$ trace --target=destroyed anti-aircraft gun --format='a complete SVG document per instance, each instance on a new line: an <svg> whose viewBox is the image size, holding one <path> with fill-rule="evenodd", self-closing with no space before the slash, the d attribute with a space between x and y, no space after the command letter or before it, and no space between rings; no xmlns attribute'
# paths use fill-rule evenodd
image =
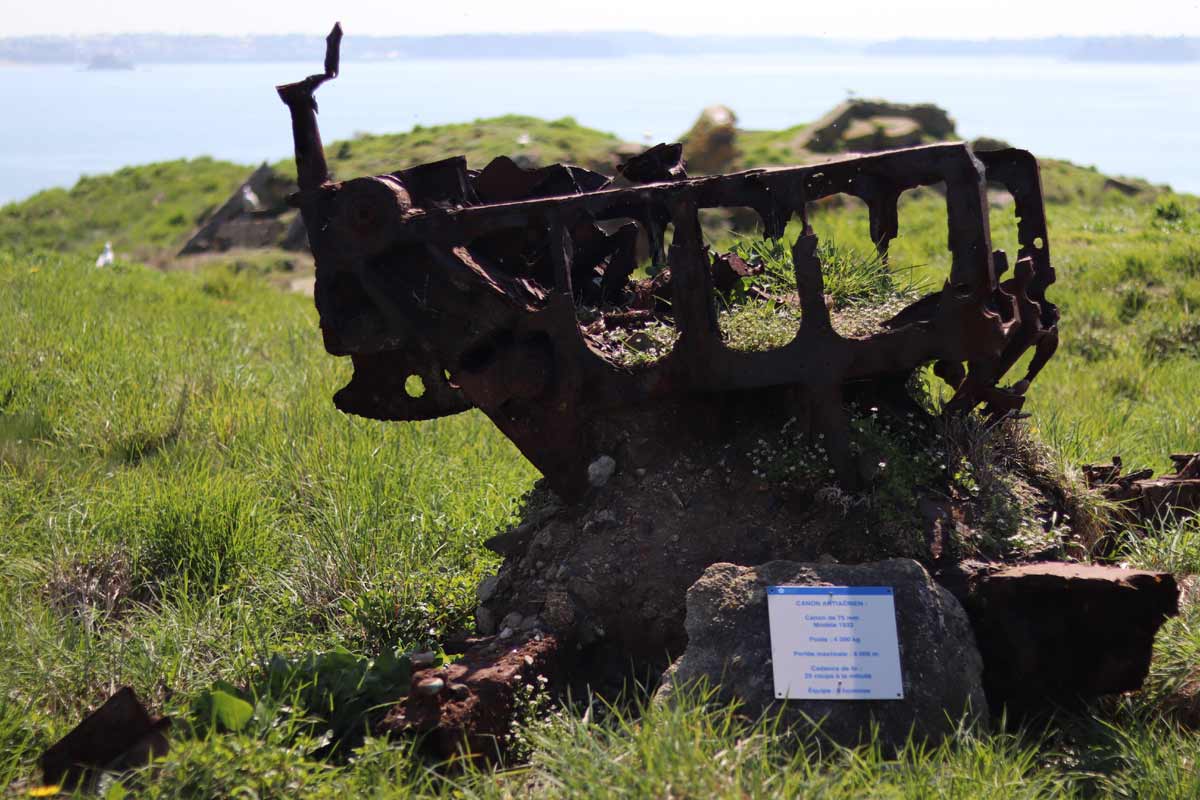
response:
<svg viewBox="0 0 1200 800"><path fill-rule="evenodd" d="M1054 280L1037 161L1026 151L1012 149L975 153L964 143L937 144L801 166L688 179L676 145L660 145L623 164L617 181L572 165L525 169L502 157L477 173L458 157L378 176L331 181L316 121L315 88L337 75L341 30L336 25L327 40L325 72L277 89L291 113L300 191L293 197L302 214L316 263L315 297L327 351L353 359L354 378L334 396L339 410L380 420L423 420L480 408L567 499L587 489L587 467L598 454L592 434L596 420L621 412L700 396L778 386L794 386L804 398L810 430L822 434L837 478L845 487L857 482L842 391L851 382L906 376L928 363L955 390L947 409L960 413L981 405L992 415L1020 409L1027 387L1056 349L1058 312L1044 294ZM862 199L869 210L871 237L883 257L899 230L897 203L903 191L940 184L945 185L951 270L944 288L915 302L864 338L843 338L831 326L815 238L808 224L808 204L841 193ZM801 317L796 337L784 346L760 352L733 351L722 343L714 301L713 258L704 242L698 212L713 208L753 208L767 238L780 238L794 216L804 224L793 251ZM670 316L679 336L670 353L642 367L621 366L590 346L577 318L577 305L586 302L613 316L630 313L639 238L647 242L652 259L670 269ZM1014 197L1020 250L1011 278L1004 252L992 252L986 195L988 183L1002 185ZM1023 378L1007 388L1000 381L1031 347L1035 351ZM664 237L669 225L674 231L664 259Z"/></svg>

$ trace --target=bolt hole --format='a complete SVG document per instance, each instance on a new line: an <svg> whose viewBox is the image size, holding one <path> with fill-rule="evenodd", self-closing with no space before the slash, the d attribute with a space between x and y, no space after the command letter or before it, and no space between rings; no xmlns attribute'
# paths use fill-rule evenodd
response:
<svg viewBox="0 0 1200 800"><path fill-rule="evenodd" d="M1034 239L1033 243L1033 247L1037 250L1042 250L1044 247L1044 240L1039 236Z"/></svg>
<svg viewBox="0 0 1200 800"><path fill-rule="evenodd" d="M413 374L407 377L405 381L404 388L406 393L410 398L415 399L421 398L425 393L425 388L424 383L420 376Z"/></svg>

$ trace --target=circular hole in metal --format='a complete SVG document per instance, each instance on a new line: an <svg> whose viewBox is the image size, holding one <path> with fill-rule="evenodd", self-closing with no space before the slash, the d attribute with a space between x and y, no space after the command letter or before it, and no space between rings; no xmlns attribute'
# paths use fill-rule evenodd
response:
<svg viewBox="0 0 1200 800"><path fill-rule="evenodd" d="M404 388L406 393L410 398L415 399L422 397L425 393L425 388L424 383L420 376L413 374L407 377L405 381Z"/></svg>
<svg viewBox="0 0 1200 800"><path fill-rule="evenodd" d="M1044 247L1044 241L1041 236L1034 238L1033 244L1034 248L1041 251Z"/></svg>

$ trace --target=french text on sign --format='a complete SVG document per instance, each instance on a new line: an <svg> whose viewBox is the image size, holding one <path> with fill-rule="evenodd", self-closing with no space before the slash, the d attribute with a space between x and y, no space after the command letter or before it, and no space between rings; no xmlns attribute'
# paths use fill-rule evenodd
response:
<svg viewBox="0 0 1200 800"><path fill-rule="evenodd" d="M894 700L903 698L903 694L893 588L864 586L769 586L767 592L775 696L780 699L863 700Z"/></svg>

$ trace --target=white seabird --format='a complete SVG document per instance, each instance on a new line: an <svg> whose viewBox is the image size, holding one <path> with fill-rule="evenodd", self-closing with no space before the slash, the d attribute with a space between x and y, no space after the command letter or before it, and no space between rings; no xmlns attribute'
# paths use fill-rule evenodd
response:
<svg viewBox="0 0 1200 800"><path fill-rule="evenodd" d="M115 256L112 247L111 241L106 241L102 253L96 258L95 266L99 268L109 266L113 264L115 260Z"/></svg>
<svg viewBox="0 0 1200 800"><path fill-rule="evenodd" d="M260 200L252 189L249 184L244 184L241 189L244 211L249 212L255 212L261 209L261 205Z"/></svg>

